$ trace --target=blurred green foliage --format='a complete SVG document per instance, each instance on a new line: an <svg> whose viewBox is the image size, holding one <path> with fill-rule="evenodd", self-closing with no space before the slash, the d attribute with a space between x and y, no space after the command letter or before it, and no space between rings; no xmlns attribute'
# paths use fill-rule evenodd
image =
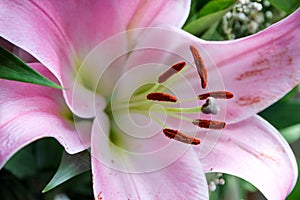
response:
<svg viewBox="0 0 300 200"><path fill-rule="evenodd" d="M73 178L70 175L67 182L63 183L58 187L53 189L43 194L42 191L54 175L60 164L61 160L63 160L62 166L63 165L70 161L71 158L65 155L64 151L62 146L55 140L51 138L46 138L30 144L14 155L0 172L0 200L38 200L42 199L47 200L53 200L56 195L65 194L73 200L93 199L91 180L91 172L86 170L89 165L86 158L86 154L82 153L71 159L83 162L78 165L78 162L70 163L71 173L68 173L67 176L73 173L81 174ZM82 174L78 173L78 168L80 171ZM66 158L62 159L63 154ZM59 173L65 172L64 170Z"/></svg>
<svg viewBox="0 0 300 200"><path fill-rule="evenodd" d="M190 17L187 22L183 29L195 35L200 35L202 34L210 28L212 24L217 24L228 11L235 2L235 0L213 0L206 3L199 11L191 14ZM194 7L199 7L195 1L193 1Z"/></svg>
<svg viewBox="0 0 300 200"><path fill-rule="evenodd" d="M284 11L289 14L296 10L300 5L300 1L298 0L287 0L289 1L281 0L269 0L272 5L278 9Z"/></svg>

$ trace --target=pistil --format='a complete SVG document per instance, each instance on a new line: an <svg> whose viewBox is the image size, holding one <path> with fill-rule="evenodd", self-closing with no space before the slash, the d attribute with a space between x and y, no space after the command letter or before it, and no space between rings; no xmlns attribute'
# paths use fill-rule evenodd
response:
<svg viewBox="0 0 300 200"><path fill-rule="evenodd" d="M220 107L215 98L212 97L208 97L206 100L205 104L203 104L201 111L205 114L211 114L215 115L219 113L220 109Z"/></svg>
<svg viewBox="0 0 300 200"><path fill-rule="evenodd" d="M185 72L184 71L190 67L183 68L187 65L185 62L179 62L173 65L159 76L156 83L152 83L148 85L144 85L135 91L130 100L131 101L118 102L117 110L128 109L134 112L145 114L151 107L153 113L164 113L168 116L180 120L182 120L201 128L219 130L225 128L226 123L221 121L208 120L191 118L190 115L184 115L187 114L196 114L200 113L217 115L219 113L220 109L219 105L216 99L228 99L233 98L233 94L228 91L214 91L198 95L188 101L206 100L202 106L188 107L176 107L183 102L187 101L187 99L178 100L176 96L167 93L170 93L167 87L162 84L168 81L168 84L171 85L172 81L175 81L174 75ZM177 130L169 128L165 128L168 126L164 122L160 121L157 116L153 115L153 119L163 128L164 135L169 138L183 143L196 145L200 144L200 140L194 137L189 136ZM194 59L195 66L201 82L201 88L206 89L208 82L208 78L207 69L204 63L204 61L196 47L191 44L190 50ZM159 104L162 106L152 107L153 104ZM112 110L108 110L110 113Z"/></svg>

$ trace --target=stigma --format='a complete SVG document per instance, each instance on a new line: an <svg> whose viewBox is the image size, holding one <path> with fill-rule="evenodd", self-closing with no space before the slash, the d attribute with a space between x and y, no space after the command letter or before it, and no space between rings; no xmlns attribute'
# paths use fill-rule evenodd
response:
<svg viewBox="0 0 300 200"><path fill-rule="evenodd" d="M207 101L203 104L202 109L201 109L204 114L210 114L217 115L220 111L220 107L215 98L211 97L209 97L205 100Z"/></svg>

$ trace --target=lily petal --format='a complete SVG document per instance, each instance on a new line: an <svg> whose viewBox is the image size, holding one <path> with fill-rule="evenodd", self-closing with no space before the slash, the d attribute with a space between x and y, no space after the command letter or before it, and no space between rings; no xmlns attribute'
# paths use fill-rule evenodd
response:
<svg viewBox="0 0 300 200"><path fill-rule="evenodd" d="M117 33L136 26L154 26L166 23L170 23L176 25L181 26L188 15L190 1L136 1L128 3L127 1L113 1L109 0L88 2L84 1L66 1L62 2L52 1L39 1L33 0L24 2L19 0L10 1L6 0L0 2L0 14L1 18L0 27L0 36L28 52L49 69L58 79L63 87L67 89L64 93L67 103L73 112L79 116L84 117L93 117L94 115L91 102L80 98L75 94L76 102L73 102L73 94L72 90L73 86L74 76L85 56L100 42ZM91 92L84 88L80 88L83 92L88 96L92 96ZM97 104L104 104L101 99ZM138 20L141 16L145 16L140 21Z"/></svg>
<svg viewBox="0 0 300 200"><path fill-rule="evenodd" d="M0 109L1 113L0 122L0 146L4 148L0 152L0 166L1 168L11 156L26 145L38 139L45 137L54 137L62 144L67 152L72 154L82 151L90 146L90 138L91 122L86 120L78 123L77 127L67 119L67 115L71 114L64 102L62 94L60 90L24 83L4 80L0 80L1 84L0 94L1 98ZM48 78L53 80L55 79L45 67L39 64L32 64L31 66ZM75 129L77 128L81 131L79 132Z"/></svg>
<svg viewBox="0 0 300 200"><path fill-rule="evenodd" d="M278 131L267 122L258 116L255 116L235 124L228 125L226 129L224 129L218 140L213 147L211 152L205 157L199 156L206 171L221 172L231 174L242 178L253 184L255 186L265 195L267 199L277 200L285 199L295 184L298 173L296 160L290 147ZM201 152L200 148L194 148L200 156Z"/></svg>
<svg viewBox="0 0 300 200"><path fill-rule="evenodd" d="M232 99L226 100L226 107L221 106L221 111L226 111L226 123L234 123L250 117L274 103L300 82L300 41L299 26L300 8L285 19L254 35L244 38L232 41L212 42L202 40L178 29L170 27L162 29L152 29L148 28L143 34L143 38L137 38L138 41L127 63L127 70L146 62L153 63L158 63L169 67L178 62L185 61L191 64L193 59L189 50L189 45L196 45L208 69L208 90L201 90L198 74L193 70L182 74L189 82L194 89L194 93L200 94L216 90L226 90L231 92L235 95ZM179 88L185 98L191 98L192 94L185 91L186 85L177 80L173 88ZM142 48L140 52L134 51Z"/></svg>
<svg viewBox="0 0 300 200"><path fill-rule="evenodd" d="M96 198L101 199L101 197L105 199L183 199L187 197L190 199L208 199L208 189L206 179L203 172L202 167L194 152L191 148L186 149L176 161L166 166L162 166L148 171L147 167L158 160L151 159L147 159L148 154L142 154L143 158L138 159L137 153L133 152L133 156L129 157L117 149L111 146L118 144L118 134L114 139L115 144L105 138L98 138L104 136L109 136L111 130L108 117L103 113L98 113L97 118L93 124L92 137L92 147L91 151L94 194ZM165 156L172 156L171 153ZM150 139L146 137L144 140ZM141 173L143 169L146 171ZM133 171L137 169L140 171ZM145 168L140 168L144 166Z"/></svg>
<svg viewBox="0 0 300 200"><path fill-rule="evenodd" d="M201 41L199 42L209 54L218 67L224 83L226 90L233 92L235 98L228 100L226 120L231 123L243 120L254 114L259 112L275 102L282 97L297 84L300 82L300 36L299 32L300 20L300 8L297 11L283 20L271 26L265 30L249 37L232 41L224 42L207 42Z"/></svg>
<svg viewBox="0 0 300 200"><path fill-rule="evenodd" d="M85 113L90 102L75 102L73 106L72 95L73 77L82 60L89 51L100 42L105 39L114 34L124 30L115 1L96 1L92 2L80 1L66 1L62 2L52 1L0 1L0 14L1 18L0 27L0 36L28 52L48 68L58 79L64 88L69 89L64 91L67 102L73 111L79 110L76 114ZM26 23L23 22L26 18Z"/></svg>
<svg viewBox="0 0 300 200"><path fill-rule="evenodd" d="M206 179L199 163L195 158L195 154L191 151L183 155L183 157L171 165L158 171L141 174L132 174L115 170L104 165L94 158L92 158L92 167L94 178L94 193L95 197L102 197L105 199L176 199L184 199L188 196L188 199L203 200L208 199L208 192Z"/></svg>
<svg viewBox="0 0 300 200"><path fill-rule="evenodd" d="M121 9L121 16L122 16L127 28L125 29L130 29L134 28L156 26L167 25L171 25L179 27L182 27L186 20L188 16L190 8L190 4L191 4L190 0L181 0L175 1L171 0L159 1L146 1L142 0L126 1L119 0L119 6Z"/></svg>

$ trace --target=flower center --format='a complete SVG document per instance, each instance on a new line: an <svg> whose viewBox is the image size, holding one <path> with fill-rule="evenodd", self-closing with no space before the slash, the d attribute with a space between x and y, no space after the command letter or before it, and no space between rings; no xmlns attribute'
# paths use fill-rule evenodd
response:
<svg viewBox="0 0 300 200"><path fill-rule="evenodd" d="M194 66L187 66L185 62L178 62L161 74L157 79L157 83L149 83L141 86L136 89L131 96L129 101L115 100L112 98L105 110L105 111L113 122L113 113L117 112L118 113L126 110L130 113L139 113L151 118L153 120L162 127L162 131L167 138L176 140L183 143L196 145L200 144L200 140L196 138L189 136L178 130L172 128L167 125L157 117L153 115L150 117L148 112L151 108L152 112L159 114L165 114L169 117L180 120L186 121L198 127L208 129L217 129L217 130L225 128L226 122L203 119L196 119L189 116L189 114L197 114L202 113L208 115L216 115L219 113L220 109L217 99L229 99L233 97L233 93L226 91L214 91L201 94L190 99L179 99L163 84L165 83L174 81L179 74L183 74L187 68ZM208 73L204 62L199 52L196 47L191 45L190 50L194 59L194 63L200 79L201 86L204 90L208 84ZM191 102L196 100L205 101L200 107L199 105L192 107L182 107L180 106L182 102ZM116 143L114 133L112 132L109 137L113 143Z"/></svg>

